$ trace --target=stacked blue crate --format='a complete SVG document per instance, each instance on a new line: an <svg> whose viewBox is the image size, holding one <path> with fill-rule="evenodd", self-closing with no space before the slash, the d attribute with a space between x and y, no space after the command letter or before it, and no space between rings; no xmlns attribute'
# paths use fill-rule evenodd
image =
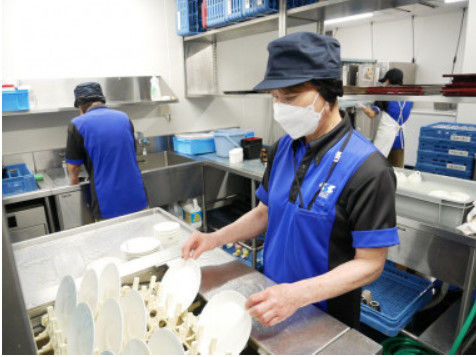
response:
<svg viewBox="0 0 476 357"><path fill-rule="evenodd" d="M187 36L199 33L205 31L202 25L202 0L176 0L177 11L176 20L177 34L181 36Z"/></svg>
<svg viewBox="0 0 476 357"><path fill-rule="evenodd" d="M319 0L287 0L287 8L290 9L306 5L314 3L315 3Z"/></svg>
<svg viewBox="0 0 476 357"><path fill-rule="evenodd" d="M420 131L419 145L416 168L421 171L444 175L466 179L472 179L475 167L476 139L476 125L440 122L422 127Z"/></svg>
<svg viewBox="0 0 476 357"><path fill-rule="evenodd" d="M224 0L205 0L205 4L207 16L207 27L218 27L227 24L226 20L225 15L226 4Z"/></svg>
<svg viewBox="0 0 476 357"><path fill-rule="evenodd" d="M279 6L278 0L243 0L242 11L244 18L253 17L266 14L278 12Z"/></svg>

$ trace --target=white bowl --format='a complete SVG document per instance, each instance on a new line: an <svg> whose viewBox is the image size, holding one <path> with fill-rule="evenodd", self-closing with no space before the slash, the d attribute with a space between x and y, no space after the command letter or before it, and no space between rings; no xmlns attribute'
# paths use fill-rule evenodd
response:
<svg viewBox="0 0 476 357"><path fill-rule="evenodd" d="M88 304L94 316L96 312L99 298L99 278L97 272L93 269L88 269L85 273L81 282L80 287L78 293L78 303L84 302Z"/></svg>
<svg viewBox="0 0 476 357"><path fill-rule="evenodd" d="M95 347L101 351L108 350L118 354L122 345L123 337L123 318L120 305L116 300L111 298L111 299L106 300L99 312L96 322L95 335Z"/></svg>
<svg viewBox="0 0 476 357"><path fill-rule="evenodd" d="M88 304L84 302L77 305L73 312L69 329L67 336L67 350L69 355L89 355L93 354L94 348L94 338L95 334L93 314Z"/></svg>
<svg viewBox="0 0 476 357"><path fill-rule="evenodd" d="M252 326L252 319L245 307L246 299L242 294L234 291L223 291L212 297L203 310L199 318L198 326L204 326L203 336L199 346L199 352L203 355L208 355L210 342L215 337L217 341L215 354L222 355L229 354L238 355L246 345L250 335Z"/></svg>
<svg viewBox="0 0 476 357"><path fill-rule="evenodd" d="M168 295L172 295L172 301L167 312L168 316L171 317L175 313L176 305L180 303L181 305L181 312L185 311L191 305L198 293L201 281L201 271L197 262L193 259L183 260L181 258L170 263L170 265L161 282L161 289L163 289L162 299L161 299L160 304L164 307Z"/></svg>
<svg viewBox="0 0 476 357"><path fill-rule="evenodd" d="M157 238L147 237L138 237L140 238L135 238L122 243L120 247L121 251L125 254L128 259L135 258L150 254L156 251L160 248L160 242Z"/></svg>
<svg viewBox="0 0 476 357"><path fill-rule="evenodd" d="M54 313L58 321L58 325L64 336L68 333L68 331L70 320L77 303L77 293L75 283L73 278L69 274L62 279L62 280L58 289L55 301Z"/></svg>
<svg viewBox="0 0 476 357"><path fill-rule="evenodd" d="M99 284L99 302L100 304L107 300L111 298L118 299L120 294L121 284L120 274L117 265L114 263L109 263L104 269L100 277Z"/></svg>
<svg viewBox="0 0 476 357"><path fill-rule="evenodd" d="M124 341L128 341L135 338L145 340L147 325L146 326L147 313L143 298L139 292L134 290L129 290L125 295L120 298L120 303L123 315L124 323Z"/></svg>
<svg viewBox="0 0 476 357"><path fill-rule="evenodd" d="M161 234L166 233L175 232L180 230L180 225L178 222L170 221L165 221L167 222L163 222L156 224L153 226L154 234Z"/></svg>
<svg viewBox="0 0 476 357"><path fill-rule="evenodd" d="M185 353L183 346L180 340L177 335L167 328L160 328L151 336L148 342L148 346L151 354L154 355L184 355Z"/></svg>
<svg viewBox="0 0 476 357"><path fill-rule="evenodd" d="M131 339L126 345L123 350L121 354L124 355L150 355L150 352L148 347L145 343L145 342L139 339Z"/></svg>

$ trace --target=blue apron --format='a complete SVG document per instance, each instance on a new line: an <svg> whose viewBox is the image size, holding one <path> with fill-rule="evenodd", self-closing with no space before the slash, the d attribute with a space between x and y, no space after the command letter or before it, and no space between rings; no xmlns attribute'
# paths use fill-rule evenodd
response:
<svg viewBox="0 0 476 357"><path fill-rule="evenodd" d="M376 149L371 145L359 134L352 130L331 148L325 154L317 166L313 160L303 180L298 197L295 203L289 201L289 189L296 178L289 174L290 170L295 172L294 155L289 148L292 140L288 137L283 138L279 144L271 173L269 186L268 215L268 227L264 249L265 275L277 283L290 283L324 274L329 271L328 257L330 236L334 224L335 212L335 206L343 189L348 181L363 162ZM327 301L322 301L315 305L327 312ZM348 143L346 148L346 139Z"/></svg>

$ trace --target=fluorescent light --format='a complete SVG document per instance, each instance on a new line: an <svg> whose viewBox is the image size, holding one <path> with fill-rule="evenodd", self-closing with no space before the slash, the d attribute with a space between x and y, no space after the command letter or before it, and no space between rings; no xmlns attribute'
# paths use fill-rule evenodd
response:
<svg viewBox="0 0 476 357"><path fill-rule="evenodd" d="M363 13L361 14L344 17L327 20L323 21L325 25L329 25L339 23L352 21L362 19L372 17L374 14L371 12L367 12L369 13Z"/></svg>
<svg viewBox="0 0 476 357"><path fill-rule="evenodd" d="M445 3L453 3L465 1L467 0L445 0Z"/></svg>

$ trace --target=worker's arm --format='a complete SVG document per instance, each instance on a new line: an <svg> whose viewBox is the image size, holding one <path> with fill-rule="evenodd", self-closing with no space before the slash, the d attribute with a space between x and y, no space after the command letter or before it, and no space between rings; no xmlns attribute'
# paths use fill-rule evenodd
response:
<svg viewBox="0 0 476 357"><path fill-rule="evenodd" d="M79 174L81 165L75 165L68 163L67 166L70 179L70 181L72 185L79 184Z"/></svg>
<svg viewBox="0 0 476 357"><path fill-rule="evenodd" d="M227 226L213 233L208 233L194 232L182 248L182 258L187 259L190 257L196 259L204 252L226 244L240 241L244 241L255 237L263 233L266 229L268 221L268 207L260 202L258 206L238 219L238 220Z"/></svg>
<svg viewBox="0 0 476 357"><path fill-rule="evenodd" d="M370 107L362 106L361 108L362 110L369 118L374 119L378 114L378 112Z"/></svg>
<svg viewBox="0 0 476 357"><path fill-rule="evenodd" d="M379 277L383 269L386 260L387 248L370 248L366 249L356 249L356 254L354 259L341 265L322 275L292 283L275 285L251 296L245 306L250 309L250 314L266 327L279 323L289 317L299 308L318 302L330 299L361 287L370 283Z"/></svg>

